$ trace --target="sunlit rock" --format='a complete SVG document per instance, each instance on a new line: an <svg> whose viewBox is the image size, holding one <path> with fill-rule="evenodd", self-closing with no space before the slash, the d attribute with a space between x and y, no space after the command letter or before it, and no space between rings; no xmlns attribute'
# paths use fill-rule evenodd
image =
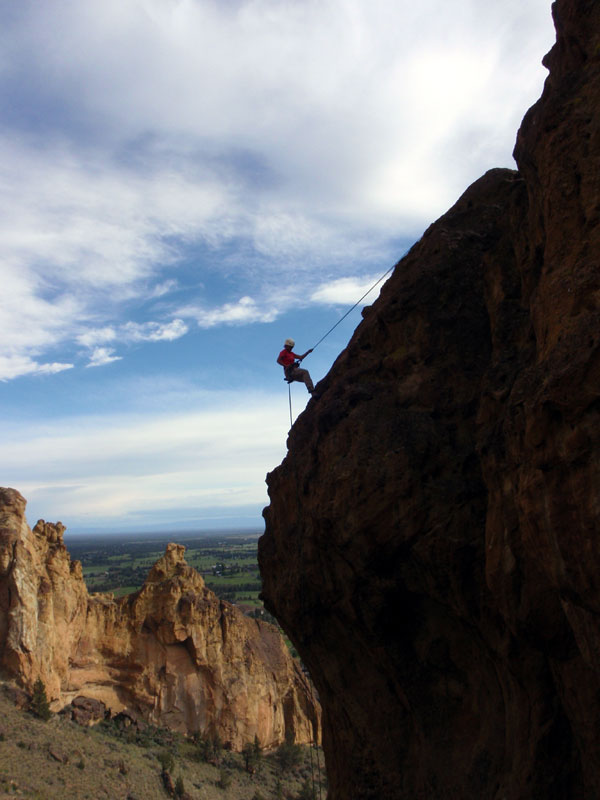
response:
<svg viewBox="0 0 600 800"><path fill-rule="evenodd" d="M103 703L114 714L127 709L154 724L190 733L217 734L237 750L257 736L264 747L279 745L290 731L299 743L311 742L318 733L319 711L310 688L297 662L293 660L276 627L247 617L235 607L217 598L206 586L197 571L185 563L183 546L171 543L150 572L140 592L116 600L111 594L88 594L79 562L72 562L63 541L64 525L39 521L31 531L25 520L25 500L13 489L0 489L0 649L3 671L29 689L40 676L55 710L82 696Z"/></svg>

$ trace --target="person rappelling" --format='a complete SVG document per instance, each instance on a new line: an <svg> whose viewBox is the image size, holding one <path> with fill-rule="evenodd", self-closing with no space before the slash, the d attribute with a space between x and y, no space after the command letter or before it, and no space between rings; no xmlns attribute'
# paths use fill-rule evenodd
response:
<svg viewBox="0 0 600 800"><path fill-rule="evenodd" d="M309 393L313 395L314 387L312 380L308 371L299 367L300 362L308 355L314 351L310 349L302 355L295 354L292 350L296 342L292 339L286 339L284 343L284 348L279 354L277 361L284 369L285 380L289 383L296 381L304 383Z"/></svg>

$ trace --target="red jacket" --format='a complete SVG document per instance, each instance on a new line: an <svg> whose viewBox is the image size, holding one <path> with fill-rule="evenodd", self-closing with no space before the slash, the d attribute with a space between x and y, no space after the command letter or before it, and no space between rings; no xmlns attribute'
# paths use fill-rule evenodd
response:
<svg viewBox="0 0 600 800"><path fill-rule="evenodd" d="M293 365L294 361L300 359L300 357L291 351L284 348L280 353L277 359L277 363L281 364L284 368L284 369Z"/></svg>

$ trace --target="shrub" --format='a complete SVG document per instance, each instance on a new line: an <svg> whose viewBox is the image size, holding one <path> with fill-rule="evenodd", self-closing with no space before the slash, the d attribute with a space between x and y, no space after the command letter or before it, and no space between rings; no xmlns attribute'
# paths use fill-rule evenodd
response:
<svg viewBox="0 0 600 800"><path fill-rule="evenodd" d="M47 697L45 686L41 678L38 678L35 683L33 688L33 692L30 705L31 711L39 718L46 721L52 716Z"/></svg>
<svg viewBox="0 0 600 800"><path fill-rule="evenodd" d="M255 762L259 762L262 756L262 750L259 739L257 735L255 735L253 745L253 750Z"/></svg>
<svg viewBox="0 0 600 800"><path fill-rule="evenodd" d="M183 797L185 793L184 781L181 775L179 775L175 784L175 797Z"/></svg>
<svg viewBox="0 0 600 800"><path fill-rule="evenodd" d="M315 794L313 790L311 780L308 778L306 778L297 797L297 800L315 800Z"/></svg>
<svg viewBox="0 0 600 800"><path fill-rule="evenodd" d="M196 756L198 760L203 761L208 761L210 757L210 743L208 739L200 735L196 739Z"/></svg>
<svg viewBox="0 0 600 800"><path fill-rule="evenodd" d="M217 785L223 790L227 789L230 785L232 780L230 773L226 770L222 768L220 772L219 780Z"/></svg>
<svg viewBox="0 0 600 800"><path fill-rule="evenodd" d="M222 755L223 745L218 733L212 737L195 734L196 752L196 758L201 761L212 762L219 763Z"/></svg>
<svg viewBox="0 0 600 800"><path fill-rule="evenodd" d="M253 773L258 770L261 756L261 749L256 736L254 743L247 743L242 750L242 756L244 760L246 772Z"/></svg>
<svg viewBox="0 0 600 800"><path fill-rule="evenodd" d="M198 760L207 762L216 757L215 752L214 740L201 735L196 735L196 756Z"/></svg>
<svg viewBox="0 0 600 800"><path fill-rule="evenodd" d="M301 760L301 751L300 746L294 743L294 737L292 733L288 732L286 734L285 741L278 749L276 754L280 769L284 772L294 767L298 766Z"/></svg>
<svg viewBox="0 0 600 800"><path fill-rule="evenodd" d="M157 758L162 768L166 772L170 772L174 769L175 763L173 755L170 750L164 749L157 754Z"/></svg>
<svg viewBox="0 0 600 800"><path fill-rule="evenodd" d="M211 741L213 754L215 759L219 759L222 753L223 747L222 740L217 732L213 737Z"/></svg>

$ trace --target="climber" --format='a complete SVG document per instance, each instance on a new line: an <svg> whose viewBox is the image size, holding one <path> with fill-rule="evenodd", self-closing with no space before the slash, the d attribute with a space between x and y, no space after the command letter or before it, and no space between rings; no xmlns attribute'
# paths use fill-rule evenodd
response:
<svg viewBox="0 0 600 800"><path fill-rule="evenodd" d="M284 343L284 348L279 354L276 362L284 367L285 380L289 383L296 381L303 382L311 395L314 391L314 386L309 373L307 370L299 368L299 363L309 354L314 351L310 349L302 355L297 355L291 351L295 344L294 339L286 339Z"/></svg>

